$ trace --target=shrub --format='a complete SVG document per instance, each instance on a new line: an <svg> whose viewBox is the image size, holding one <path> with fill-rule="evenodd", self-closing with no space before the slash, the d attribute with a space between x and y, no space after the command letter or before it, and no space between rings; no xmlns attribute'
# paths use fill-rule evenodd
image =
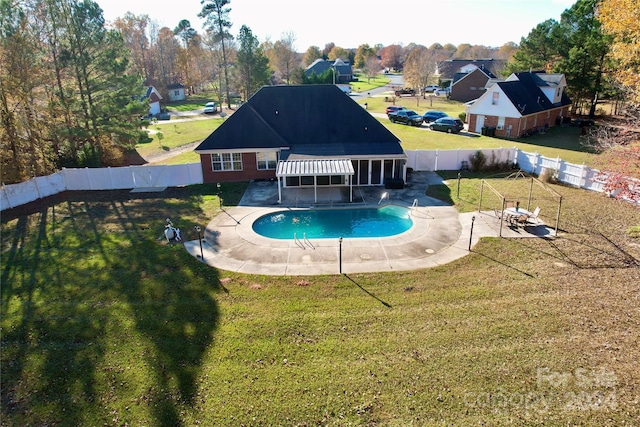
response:
<svg viewBox="0 0 640 427"><path fill-rule="evenodd" d="M557 183L558 177L557 169L556 171L555 169L544 168L541 172L539 176L539 180L545 183Z"/></svg>
<svg viewBox="0 0 640 427"><path fill-rule="evenodd" d="M478 150L475 154L470 157L471 168L473 172L478 172L483 170L487 162L487 159L485 154L480 150Z"/></svg>
<svg viewBox="0 0 640 427"><path fill-rule="evenodd" d="M462 122L466 123L466 112L461 112L458 116Z"/></svg>

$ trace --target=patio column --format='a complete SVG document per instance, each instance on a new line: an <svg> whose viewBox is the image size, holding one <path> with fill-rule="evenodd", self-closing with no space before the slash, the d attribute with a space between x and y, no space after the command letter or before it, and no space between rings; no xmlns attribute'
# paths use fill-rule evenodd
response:
<svg viewBox="0 0 640 427"><path fill-rule="evenodd" d="M317 177L314 173L314 200L316 204L317 202Z"/></svg>
<svg viewBox="0 0 640 427"><path fill-rule="evenodd" d="M282 199L281 194L281 190L280 181L281 177L279 176L277 177L278 195L278 204L281 204Z"/></svg>

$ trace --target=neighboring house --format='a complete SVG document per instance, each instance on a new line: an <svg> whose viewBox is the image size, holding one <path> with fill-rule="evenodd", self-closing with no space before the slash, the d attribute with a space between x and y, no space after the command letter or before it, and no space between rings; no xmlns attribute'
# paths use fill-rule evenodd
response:
<svg viewBox="0 0 640 427"><path fill-rule="evenodd" d="M167 86L167 90L170 103L171 102L184 100L186 96L185 95L185 89L184 85L177 83L176 84L172 84Z"/></svg>
<svg viewBox="0 0 640 427"><path fill-rule="evenodd" d="M454 80L455 73L469 73L475 69L480 68L495 76L499 76L504 67L504 60L492 59L452 59L438 62L435 75L441 82Z"/></svg>
<svg viewBox="0 0 640 427"><path fill-rule="evenodd" d="M145 94L143 99L148 99L149 105L149 115L154 116L161 113L161 103L162 97L158 91L154 86L148 86Z"/></svg>
<svg viewBox="0 0 640 427"><path fill-rule="evenodd" d="M571 102L565 92L566 80L563 74L547 74L543 72L522 72L513 74L504 81L497 82L488 88L486 92L471 105L467 109L467 121L471 132L481 133L484 128L491 128L497 137L516 138L535 130L544 129L562 123L564 117L568 116Z"/></svg>
<svg viewBox="0 0 640 427"><path fill-rule="evenodd" d="M278 178L279 191L291 187L303 187L312 188L332 186L342 187L355 185L370 186L383 185L387 180L404 181L406 156L398 138L369 113L334 85L293 85L289 86L265 86L258 91L195 149L200 156L205 183Z"/></svg>
<svg viewBox="0 0 640 427"><path fill-rule="evenodd" d="M450 99L462 102L467 102L478 98L485 92L487 84L491 79L495 79L495 76L489 71L483 68L474 67L472 71L456 73L451 85L450 95Z"/></svg>
<svg viewBox="0 0 640 427"><path fill-rule="evenodd" d="M315 73L318 76L323 74L328 70L332 69L335 74L335 79L334 83L347 83L353 80L353 72L352 67L349 62L338 59L334 61L328 60L318 59L305 69L305 76L310 76Z"/></svg>

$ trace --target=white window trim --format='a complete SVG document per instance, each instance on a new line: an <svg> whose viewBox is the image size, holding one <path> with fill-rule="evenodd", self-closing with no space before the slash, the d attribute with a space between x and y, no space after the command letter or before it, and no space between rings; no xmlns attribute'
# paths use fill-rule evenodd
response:
<svg viewBox="0 0 640 427"><path fill-rule="evenodd" d="M276 170L278 162L278 153L274 151L269 151L265 152L256 152L256 170ZM260 167L260 162L263 161L266 165L265 169ZM271 161L273 168L268 166ZM268 158L273 154L274 159Z"/></svg>
<svg viewBox="0 0 640 427"><path fill-rule="evenodd" d="M241 171L243 170L242 159L242 153L211 153L212 172ZM230 163L231 168L225 168L225 163ZM220 164L220 169L215 169L215 164ZM225 160L225 156L228 156L228 160ZM217 155L220 160L215 159Z"/></svg>

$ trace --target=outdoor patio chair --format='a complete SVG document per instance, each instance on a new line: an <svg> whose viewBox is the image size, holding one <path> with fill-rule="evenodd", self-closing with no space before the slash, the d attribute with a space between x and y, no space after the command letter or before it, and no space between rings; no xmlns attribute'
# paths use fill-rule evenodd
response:
<svg viewBox="0 0 640 427"><path fill-rule="evenodd" d="M537 224L541 223L538 217L539 214L541 209L539 208L541 207L536 207L533 213L529 217L529 218L534 219Z"/></svg>
<svg viewBox="0 0 640 427"><path fill-rule="evenodd" d="M525 227L524 226L528 225L529 217L530 216L525 214L517 217L516 221L516 225Z"/></svg>

